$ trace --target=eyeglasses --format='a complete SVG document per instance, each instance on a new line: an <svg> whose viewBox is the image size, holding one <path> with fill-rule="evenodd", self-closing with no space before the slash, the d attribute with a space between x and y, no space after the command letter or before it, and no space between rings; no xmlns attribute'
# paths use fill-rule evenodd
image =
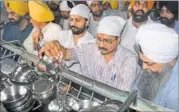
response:
<svg viewBox="0 0 179 112"><path fill-rule="evenodd" d="M117 38L112 40L113 39L104 39L96 38L96 42L99 43L103 42L103 44L108 45L112 43L117 40Z"/></svg>

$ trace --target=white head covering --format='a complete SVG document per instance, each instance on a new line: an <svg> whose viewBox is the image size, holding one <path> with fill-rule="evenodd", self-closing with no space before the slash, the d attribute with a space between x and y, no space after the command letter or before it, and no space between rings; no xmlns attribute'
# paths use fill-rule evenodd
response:
<svg viewBox="0 0 179 112"><path fill-rule="evenodd" d="M176 32L172 29L164 25L157 23L151 23L140 27L136 36L136 43L140 45L141 47L141 49L144 55L151 60L158 63L166 63L171 61L177 57L178 55L178 36Z"/></svg>
<svg viewBox="0 0 179 112"><path fill-rule="evenodd" d="M62 11L70 11L72 9L68 6L67 1L62 1L60 4L59 9ZM75 6L75 3L72 1L68 1L72 3L73 7Z"/></svg>
<svg viewBox="0 0 179 112"><path fill-rule="evenodd" d="M76 15L89 19L90 15L90 11L88 7L87 6L83 4L78 4L80 5L77 5L71 9L70 14L71 15Z"/></svg>
<svg viewBox="0 0 179 112"><path fill-rule="evenodd" d="M122 30L124 26L126 21L122 18L118 16L107 16L109 17L104 17L99 23L97 30L97 33L101 33L109 35L118 36L120 36Z"/></svg>
<svg viewBox="0 0 179 112"><path fill-rule="evenodd" d="M92 5L93 0L89 1L86 1L87 4L90 8L91 3Z"/></svg>

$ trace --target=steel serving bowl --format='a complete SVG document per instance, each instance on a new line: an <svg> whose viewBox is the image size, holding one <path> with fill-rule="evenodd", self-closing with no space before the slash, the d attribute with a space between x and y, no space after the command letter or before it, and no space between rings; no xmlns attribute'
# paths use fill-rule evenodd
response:
<svg viewBox="0 0 179 112"><path fill-rule="evenodd" d="M41 100L43 102L47 103L47 102L52 100L52 98L53 100L55 96L56 98L56 86L52 83L54 82L50 82L52 81L45 79L41 79L43 80L39 80L35 82L34 82L32 87L33 89L34 97Z"/></svg>
<svg viewBox="0 0 179 112"><path fill-rule="evenodd" d="M26 87L22 86L18 86L14 85L7 88L4 88L1 92L1 99L0 99L3 103L7 104L12 103L17 103L17 102L22 100L23 98L27 97L30 91L30 89L29 91Z"/></svg>
<svg viewBox="0 0 179 112"><path fill-rule="evenodd" d="M4 106L8 108L9 109L15 108L20 106L23 105L32 98L32 96L31 92L28 92L28 96L27 94L25 97L18 101L15 102L17 103L4 103Z"/></svg>
<svg viewBox="0 0 179 112"><path fill-rule="evenodd" d="M9 74L13 73L17 67L18 66L16 62L12 59L7 59L9 58L5 59L4 59L0 61L1 68L1 72L6 75L9 76Z"/></svg>
<svg viewBox="0 0 179 112"><path fill-rule="evenodd" d="M101 105L99 103L95 101L86 100L82 100L72 105L72 109L76 111L82 111L86 109L92 107Z"/></svg>
<svg viewBox="0 0 179 112"><path fill-rule="evenodd" d="M54 112L65 111L63 110L71 111L72 110L72 106L77 103L77 99L76 101L73 97L69 96L65 96L64 99L61 99L57 100L57 98L51 101L48 106L49 111Z"/></svg>
<svg viewBox="0 0 179 112"><path fill-rule="evenodd" d="M11 81L16 83L29 84L33 83L36 77L36 73L35 72L30 66L26 64L22 64L21 66L17 67L17 68L13 74L12 73Z"/></svg>
<svg viewBox="0 0 179 112"><path fill-rule="evenodd" d="M55 99L51 101L48 105L48 110L51 112L62 112L64 108L63 109L62 101L57 101L59 100Z"/></svg>

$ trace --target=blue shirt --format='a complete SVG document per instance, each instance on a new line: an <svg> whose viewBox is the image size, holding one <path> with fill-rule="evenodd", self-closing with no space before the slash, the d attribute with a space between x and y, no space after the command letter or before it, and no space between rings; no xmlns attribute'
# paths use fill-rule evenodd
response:
<svg viewBox="0 0 179 112"><path fill-rule="evenodd" d="M20 40L22 44L24 41L28 36L31 32L33 27L31 27L33 26L29 23L24 30L20 30L20 29L17 24L11 23L13 22L8 22L8 23L4 25L3 40L7 41Z"/></svg>
<svg viewBox="0 0 179 112"><path fill-rule="evenodd" d="M175 110L178 110L179 109L178 104L178 72L179 74L178 69L178 60L175 66L172 71L172 73L168 81L164 86L163 89L162 87L154 100L154 103L158 104L165 107Z"/></svg>

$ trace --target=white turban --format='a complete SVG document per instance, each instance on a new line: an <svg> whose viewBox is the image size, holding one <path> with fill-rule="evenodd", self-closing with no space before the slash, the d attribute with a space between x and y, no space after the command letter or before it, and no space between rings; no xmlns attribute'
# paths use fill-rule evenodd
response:
<svg viewBox="0 0 179 112"><path fill-rule="evenodd" d="M93 0L89 1L86 1L87 4L90 8L91 3L92 5Z"/></svg>
<svg viewBox="0 0 179 112"><path fill-rule="evenodd" d="M88 7L87 6L83 4L78 4L80 5L77 5L71 9L70 14L71 15L76 15L89 19L90 15L90 11Z"/></svg>
<svg viewBox="0 0 179 112"><path fill-rule="evenodd" d="M97 29L97 33L101 33L114 36L120 36L122 30L126 22L124 19L118 16L109 16L105 17L100 21Z"/></svg>
<svg viewBox="0 0 179 112"><path fill-rule="evenodd" d="M178 36L176 32L172 29L164 25L157 23L149 23L151 24L147 24L140 27L136 36L136 43L140 45L141 47L141 49L144 55L151 60L158 63L167 63L171 61L177 57L178 55Z"/></svg>
<svg viewBox="0 0 179 112"><path fill-rule="evenodd" d="M63 1L61 2L59 7L61 11L70 11L72 9L68 6L67 1ZM75 6L75 3L72 1L68 1L72 3L73 7Z"/></svg>

